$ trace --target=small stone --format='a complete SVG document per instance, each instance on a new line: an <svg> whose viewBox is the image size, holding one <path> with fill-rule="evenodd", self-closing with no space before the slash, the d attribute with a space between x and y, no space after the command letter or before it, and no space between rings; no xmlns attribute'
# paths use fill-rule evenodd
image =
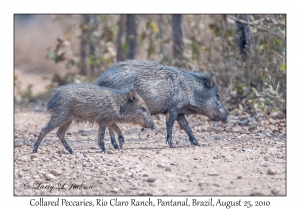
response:
<svg viewBox="0 0 300 210"><path fill-rule="evenodd" d="M72 135L72 133L71 132L67 132L67 135Z"/></svg>
<svg viewBox="0 0 300 210"><path fill-rule="evenodd" d="M266 137L266 134L262 133L259 133L260 138L262 139Z"/></svg>
<svg viewBox="0 0 300 210"><path fill-rule="evenodd" d="M219 176L219 174L215 173L208 173L209 176Z"/></svg>
<svg viewBox="0 0 300 210"><path fill-rule="evenodd" d="M111 190L111 192L116 193L120 190L119 189L115 187Z"/></svg>
<svg viewBox="0 0 300 210"><path fill-rule="evenodd" d="M249 195L252 196L262 196L263 194L259 191L256 190L254 191Z"/></svg>
<svg viewBox="0 0 300 210"><path fill-rule="evenodd" d="M247 132L247 130L243 129L241 129L236 132L242 134L248 133Z"/></svg>
<svg viewBox="0 0 300 210"><path fill-rule="evenodd" d="M247 124L248 122L249 124L249 119L246 119L239 122L240 127L241 126L243 126Z"/></svg>
<svg viewBox="0 0 300 210"><path fill-rule="evenodd" d="M198 158L194 158L194 160L198 160Z"/></svg>
<svg viewBox="0 0 300 210"><path fill-rule="evenodd" d="M149 178L148 177L147 182L152 182L156 181L156 178Z"/></svg>
<svg viewBox="0 0 300 210"><path fill-rule="evenodd" d="M275 118L284 119L285 118L285 114L281 111L277 112L274 112L269 115L270 118L277 119Z"/></svg>
<svg viewBox="0 0 300 210"><path fill-rule="evenodd" d="M219 158L218 154L217 156L213 156L213 159L218 159Z"/></svg>
<svg viewBox="0 0 300 210"><path fill-rule="evenodd" d="M256 129L257 125L253 125L249 126L248 130L251 132Z"/></svg>
<svg viewBox="0 0 300 210"><path fill-rule="evenodd" d="M54 180L57 178L52 174L47 174L43 176L46 178L44 179L49 180Z"/></svg>
<svg viewBox="0 0 300 210"><path fill-rule="evenodd" d="M62 173L62 171L58 170L54 170L50 171L50 173L56 176L60 176Z"/></svg>
<svg viewBox="0 0 300 210"><path fill-rule="evenodd" d="M251 152L252 150L244 148L240 149L245 152Z"/></svg>
<svg viewBox="0 0 300 210"><path fill-rule="evenodd" d="M36 154L31 154L30 157L31 155L31 159L37 158L39 156Z"/></svg>
<svg viewBox="0 0 300 210"><path fill-rule="evenodd" d="M37 175L34 175L33 178L38 179L41 177Z"/></svg>
<svg viewBox="0 0 300 210"><path fill-rule="evenodd" d="M109 154L113 154L115 153L111 150L109 150L105 153Z"/></svg>
<svg viewBox="0 0 300 210"><path fill-rule="evenodd" d="M271 193L275 195L279 193L279 189L275 187L275 189L274 187L271 191Z"/></svg>
<svg viewBox="0 0 300 210"><path fill-rule="evenodd" d="M162 168L165 166L161 163L159 163L158 162L157 167Z"/></svg>
<svg viewBox="0 0 300 210"><path fill-rule="evenodd" d="M14 147L22 147L23 146L23 142L16 142L14 145Z"/></svg>
<svg viewBox="0 0 300 210"><path fill-rule="evenodd" d="M269 127L271 131L277 131L279 129L276 127L277 126L271 125Z"/></svg>
<svg viewBox="0 0 300 210"><path fill-rule="evenodd" d="M241 130L241 127L237 126L235 127L234 128L233 126L232 131L236 133L240 130Z"/></svg>
<svg viewBox="0 0 300 210"><path fill-rule="evenodd" d="M18 177L23 177L24 176L22 172L19 172L18 175Z"/></svg>
<svg viewBox="0 0 300 210"><path fill-rule="evenodd" d="M165 171L171 171L171 168L167 166L165 167Z"/></svg>
<svg viewBox="0 0 300 210"><path fill-rule="evenodd" d="M276 119L278 114L278 112L273 112L267 117L271 118Z"/></svg>
<svg viewBox="0 0 300 210"><path fill-rule="evenodd" d="M280 119L282 119L286 118L286 115L281 111L280 111L277 113L277 117Z"/></svg>
<svg viewBox="0 0 300 210"><path fill-rule="evenodd" d="M232 131L231 127L226 127L225 130L227 132L232 132Z"/></svg>
<svg viewBox="0 0 300 210"><path fill-rule="evenodd" d="M271 130L267 129L262 133L267 134L271 134L273 132Z"/></svg>
<svg viewBox="0 0 300 210"><path fill-rule="evenodd" d="M35 111L38 112L43 112L44 110L44 108L40 106L35 106Z"/></svg>
<svg viewBox="0 0 300 210"><path fill-rule="evenodd" d="M144 177L148 177L150 175L146 174L141 175Z"/></svg>
<svg viewBox="0 0 300 210"><path fill-rule="evenodd" d="M81 136L88 136L88 134L86 133L82 133Z"/></svg>
<svg viewBox="0 0 300 210"><path fill-rule="evenodd" d="M216 127L215 130L217 132L223 132L224 130L224 128L220 127Z"/></svg>
<svg viewBox="0 0 300 210"><path fill-rule="evenodd" d="M242 176L238 176L237 179L242 179Z"/></svg>
<svg viewBox="0 0 300 210"><path fill-rule="evenodd" d="M267 172L268 175L275 175L276 174L276 170L272 169L268 169Z"/></svg>

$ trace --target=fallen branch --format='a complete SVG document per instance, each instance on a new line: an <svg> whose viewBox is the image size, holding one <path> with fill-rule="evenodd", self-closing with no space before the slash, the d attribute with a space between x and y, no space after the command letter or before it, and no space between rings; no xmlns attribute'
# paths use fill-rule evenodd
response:
<svg viewBox="0 0 300 210"><path fill-rule="evenodd" d="M251 21L251 22L239 19L235 17L230 16L228 17L232 19L237 22L235 23L243 24L255 27L256 28L259 30L267 32L275 36L277 36L281 38L282 38L281 36L265 28L259 26L257 25L265 20L265 18L260 19L255 21ZM285 35L283 34L282 35L285 39Z"/></svg>

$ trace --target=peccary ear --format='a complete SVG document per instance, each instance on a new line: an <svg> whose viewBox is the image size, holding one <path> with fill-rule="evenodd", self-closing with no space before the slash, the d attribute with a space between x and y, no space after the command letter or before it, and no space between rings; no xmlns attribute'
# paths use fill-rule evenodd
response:
<svg viewBox="0 0 300 210"><path fill-rule="evenodd" d="M136 96L137 94L135 90L130 90L130 99L131 101L135 101L136 100Z"/></svg>
<svg viewBox="0 0 300 210"><path fill-rule="evenodd" d="M211 73L213 74L210 74L209 78L206 82L206 86L208 87L212 87L214 85L214 81L215 73Z"/></svg>

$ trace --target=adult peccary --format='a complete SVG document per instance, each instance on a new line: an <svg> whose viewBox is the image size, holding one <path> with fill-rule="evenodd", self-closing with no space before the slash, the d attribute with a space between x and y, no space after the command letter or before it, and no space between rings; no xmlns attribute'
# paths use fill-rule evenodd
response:
<svg viewBox="0 0 300 210"><path fill-rule="evenodd" d="M104 138L106 126L108 127L112 143L115 149L119 149L114 136L114 132L120 134L120 131L116 124L118 122L128 122L141 125L146 128L154 128L155 125L143 99L132 89L127 89L117 90L90 84L74 84L70 85L62 86L56 89L56 92L47 105L47 109L52 113L52 116L46 127L43 128L34 146L33 153L36 153L41 142L44 136L55 128L58 127L57 135L66 149L73 155L73 151L64 138L66 132L72 122L71 121L96 123L99 125L98 134L98 146L105 152ZM124 141L123 135L119 135L119 143L121 148L122 148Z"/></svg>
<svg viewBox="0 0 300 210"><path fill-rule="evenodd" d="M98 85L117 89L128 88L134 88L146 103L151 115L159 114L161 113L166 114L167 136L166 140L170 147L176 148L172 141L172 130L175 119L179 123L180 127L184 129L187 134L192 145L200 146L193 134L191 129L186 119L185 115L196 114L200 114L206 116L215 121L228 122L227 113L220 99L217 88L213 81L214 74L208 74L197 71L189 72L179 68L170 66L166 66L149 61L141 60L129 60L118 63L101 75L98 81Z"/></svg>

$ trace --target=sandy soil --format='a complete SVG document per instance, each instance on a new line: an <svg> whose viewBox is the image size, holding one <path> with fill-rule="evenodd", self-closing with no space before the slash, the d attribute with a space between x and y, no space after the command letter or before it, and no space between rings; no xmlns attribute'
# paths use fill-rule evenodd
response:
<svg viewBox="0 0 300 210"><path fill-rule="evenodd" d="M86 124L72 125L65 137L76 154L71 155L67 152L56 135L57 129L46 135L39 148L38 153L32 154L33 146L41 130L47 123L50 118L50 114L33 105L25 107L15 104L14 160L14 195L21 195L286 195L286 124L285 117L274 114L270 117L259 116L251 118L243 112L237 116L230 116L229 123L225 124L212 122L201 116L189 116L188 120L201 146L197 147L191 146L187 136L175 123L173 135L173 140L178 148L172 149L166 144L165 116L160 116L154 120L157 126L155 130L142 129L138 126L130 125L121 125L125 138L124 149L119 151L113 149L107 132L105 136L105 142L108 153L102 153L96 144L97 132L97 127ZM238 125L243 123L249 118L250 122L243 126Z"/></svg>

